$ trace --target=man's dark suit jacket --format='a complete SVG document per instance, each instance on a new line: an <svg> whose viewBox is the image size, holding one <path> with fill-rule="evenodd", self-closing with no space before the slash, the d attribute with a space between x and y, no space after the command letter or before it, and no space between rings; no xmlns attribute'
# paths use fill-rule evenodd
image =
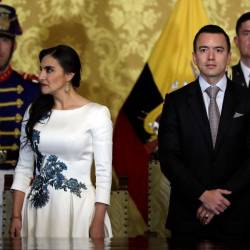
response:
<svg viewBox="0 0 250 250"><path fill-rule="evenodd" d="M171 229L173 234L194 235L209 228L219 237L242 236L250 230L250 136L249 91L239 85L232 82L228 79L227 86L225 93L216 143L215 148L213 148L209 123L201 91L200 86L197 80L178 90L166 95L165 103L161 117L158 140L159 140L159 153L161 168L163 173L169 180L171 184L171 190L169 211L167 221L167 228ZM199 198L205 190L217 189L220 188L231 190L232 194L227 198L232 202L231 206L226 209L224 213L214 217L209 227L201 224L196 217L197 208L201 205Z"/></svg>
<svg viewBox="0 0 250 250"><path fill-rule="evenodd" d="M232 67L232 81L234 81L234 82L239 84L244 87L248 87L247 86L244 76L240 63L239 61L239 63L233 66Z"/></svg>

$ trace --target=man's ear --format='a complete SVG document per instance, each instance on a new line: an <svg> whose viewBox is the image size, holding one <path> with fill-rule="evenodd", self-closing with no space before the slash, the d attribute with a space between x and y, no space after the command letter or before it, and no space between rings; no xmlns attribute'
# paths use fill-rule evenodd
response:
<svg viewBox="0 0 250 250"><path fill-rule="evenodd" d="M196 66L197 64L196 57L196 53L194 51L192 52L193 62Z"/></svg>
<svg viewBox="0 0 250 250"><path fill-rule="evenodd" d="M235 36L234 38L234 42L238 49L238 36Z"/></svg>
<svg viewBox="0 0 250 250"><path fill-rule="evenodd" d="M231 50L228 54L227 66L228 65L230 65L231 59Z"/></svg>

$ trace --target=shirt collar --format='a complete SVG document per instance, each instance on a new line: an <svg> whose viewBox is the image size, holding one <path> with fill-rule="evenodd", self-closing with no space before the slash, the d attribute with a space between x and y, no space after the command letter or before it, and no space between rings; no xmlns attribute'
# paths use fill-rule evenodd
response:
<svg viewBox="0 0 250 250"><path fill-rule="evenodd" d="M225 92L227 84L227 79L225 74L215 85L212 86L216 86L220 88L220 92L221 91ZM199 79L198 77L199 82L202 92L205 92L206 89L212 85L210 84L200 75L199 74Z"/></svg>
<svg viewBox="0 0 250 250"><path fill-rule="evenodd" d="M247 66L241 61L240 62L241 68L243 72L246 83L248 83L250 78L250 68Z"/></svg>

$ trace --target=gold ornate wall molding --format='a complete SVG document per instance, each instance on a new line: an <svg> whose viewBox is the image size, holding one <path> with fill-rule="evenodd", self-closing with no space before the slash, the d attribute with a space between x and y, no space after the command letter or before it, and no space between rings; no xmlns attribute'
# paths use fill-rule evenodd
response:
<svg viewBox="0 0 250 250"><path fill-rule="evenodd" d="M157 39L167 19L177 0L166 1L162 0L106 0L102 1L94 0L46 0L42 1L22 0L3 0L2 2L14 6L17 10L18 15L24 31L23 35L18 38L18 46L13 59L14 66L21 71L37 73L39 68L37 56L40 49L60 43L66 43L71 45L79 52L84 65L82 74L83 80L79 91L83 95L93 100L107 105L111 110L114 121L120 108L133 86ZM211 22L222 26L229 34L233 45L232 62L237 62L238 54L233 42L235 22L239 15L250 9L250 1L202 0Z"/></svg>
<svg viewBox="0 0 250 250"><path fill-rule="evenodd" d="M151 49L159 35L167 16L163 9L170 10L169 6L174 2L166 4L164 0L123 0L119 1L113 0L100 1L94 0L51 0L37 1L25 0L19 1L11 0L2 1L15 7L21 22L24 32L22 36L18 37L18 46L13 59L14 66L21 71L36 73L38 72L38 62L37 55L42 48L61 43L66 43L74 47L80 54L83 64L82 85L80 89L81 94L93 100L107 105L111 110L112 116L114 120L122 104L132 87L150 53Z"/></svg>
<svg viewBox="0 0 250 250"><path fill-rule="evenodd" d="M79 93L92 100L106 105L110 108L114 122L119 110L135 83L161 31L174 7L176 0L82 0L45 0L41 1L27 0L2 0L2 3L9 4L16 8L24 34L17 39L17 48L13 58L13 66L20 71L32 73L39 73L38 53L43 48L63 43L73 46L79 53L83 64L82 81ZM211 22L222 26L230 36L232 44L232 64L238 61L238 54L233 42L235 22L240 15L250 9L250 1L240 0L236 1L230 0L202 0ZM128 217L137 225L132 233L128 227L130 236L144 232L146 227L132 202L129 202L129 212ZM155 220L151 226L155 228L160 220ZM154 178L160 178L160 174ZM157 206L156 202L151 206Z"/></svg>

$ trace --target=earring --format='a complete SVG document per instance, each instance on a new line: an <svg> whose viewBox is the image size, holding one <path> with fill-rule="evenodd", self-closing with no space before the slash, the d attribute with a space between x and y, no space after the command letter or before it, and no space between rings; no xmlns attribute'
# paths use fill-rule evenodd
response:
<svg viewBox="0 0 250 250"><path fill-rule="evenodd" d="M70 89L70 83L67 82L65 86L64 91L67 93L69 93Z"/></svg>

